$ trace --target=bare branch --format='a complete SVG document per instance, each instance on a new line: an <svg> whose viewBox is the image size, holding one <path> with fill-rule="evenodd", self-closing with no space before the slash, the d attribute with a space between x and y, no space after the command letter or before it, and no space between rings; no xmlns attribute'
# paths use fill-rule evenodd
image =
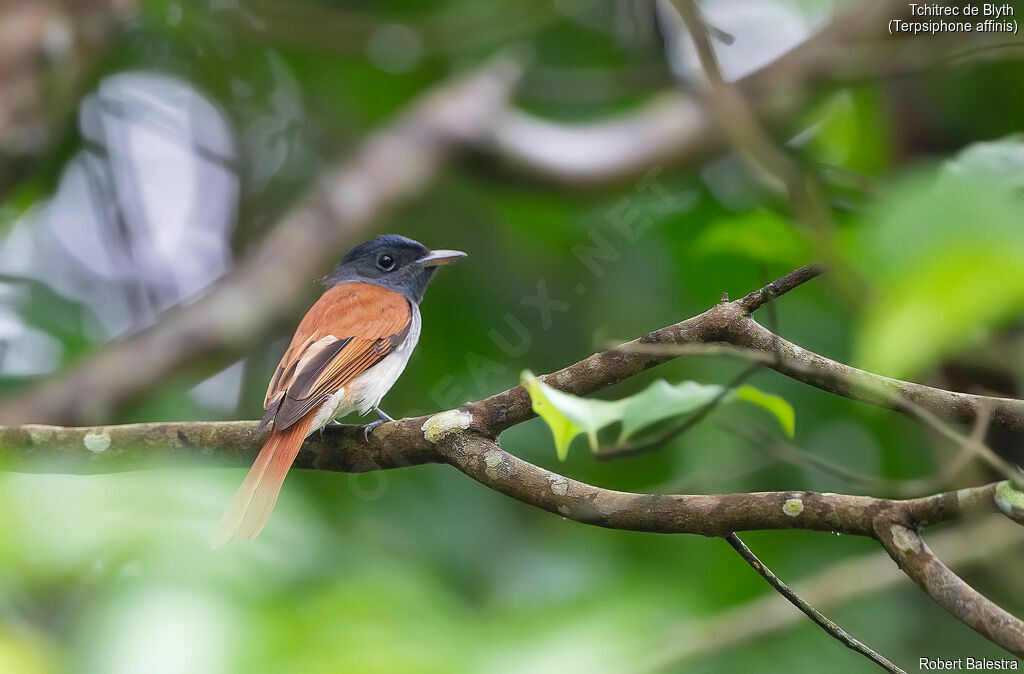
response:
<svg viewBox="0 0 1024 674"><path fill-rule="evenodd" d="M734 532L725 539L738 553L749 564L778 592L830 635L848 648L862 654L883 669L890 672L906 674L904 670L894 664L850 635L837 624L800 597L759 560Z"/></svg>
<svg viewBox="0 0 1024 674"><path fill-rule="evenodd" d="M870 497L797 491L708 495L655 495L620 492L592 486L535 466L508 453L477 429L477 421L459 409L428 417L405 419L379 427L366 444L359 426L327 427L323 439L317 433L308 438L296 461L296 467L343 472L362 472L429 463L448 463L484 485L529 504L589 524L630 530L724 536L732 532L760 529L807 529L873 536L876 514L893 509L909 521L926 525L955 519L969 512L994 511L997 483L907 501L892 501ZM256 422L191 422L142 424L84 428L42 426L0 427L0 442L7 468L91 473L148 466L177 457L217 458L244 466L260 448L260 438L252 433Z"/></svg>
<svg viewBox="0 0 1024 674"><path fill-rule="evenodd" d="M935 556L925 543L916 529L916 523L880 517L876 524L877 538L899 567L932 598L956 618L990 640L1018 656L1024 657L1024 623L995 604L969 586Z"/></svg>
<svg viewBox="0 0 1024 674"><path fill-rule="evenodd" d="M973 423L983 406L987 406L992 425L1017 429L1024 428L1024 400L993 397L949 391L878 375L846 365L809 351L775 335L749 317L739 317L730 322L720 340L743 348L770 355L776 346L782 357L767 364L782 374L826 391L873 405L913 415L908 402L946 422Z"/></svg>
<svg viewBox="0 0 1024 674"><path fill-rule="evenodd" d="M493 441L474 435L469 435L439 446L447 462L483 485L530 505L584 523L608 528L663 533L693 533L708 536L724 536L735 531L758 529L805 529L842 532L857 535L867 535L872 521L871 506L877 502L869 497L824 495L808 492L777 492L712 495L664 495L631 493L599 488L540 468L504 451ZM798 516L790 514L799 509Z"/></svg>
<svg viewBox="0 0 1024 674"><path fill-rule="evenodd" d="M264 436L255 434L257 421L218 421L212 422L145 423L90 427L66 427L39 425L0 426L0 465L7 469L31 472L62 472L78 474L104 473L163 465L184 458L209 460L218 464L246 465L251 463L263 444ZM363 472L437 462L438 457L417 426L427 418L406 420L377 429L369 445L363 442L362 426L329 426L308 438L294 463L295 467L342 472Z"/></svg>
<svg viewBox="0 0 1024 674"><path fill-rule="evenodd" d="M806 265L759 289L750 293L739 300L739 305L749 314L766 304L822 274L821 268L815 265Z"/></svg>
<svg viewBox="0 0 1024 674"><path fill-rule="evenodd" d="M608 120L586 124L569 124L546 120L529 113L513 109L508 110L494 127L491 137L485 141L483 149L496 155L503 163L523 173L570 188L588 188L641 175L654 165L675 164L695 164L723 151L725 142L710 116L700 101L681 93L672 92L658 95L626 115Z"/></svg>

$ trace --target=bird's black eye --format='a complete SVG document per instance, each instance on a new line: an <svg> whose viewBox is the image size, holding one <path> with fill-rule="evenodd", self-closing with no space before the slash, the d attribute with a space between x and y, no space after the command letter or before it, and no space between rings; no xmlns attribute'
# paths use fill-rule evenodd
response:
<svg viewBox="0 0 1024 674"><path fill-rule="evenodd" d="M385 271L390 271L394 268L395 264L393 257L387 254L382 254L378 259L377 263L380 268Z"/></svg>

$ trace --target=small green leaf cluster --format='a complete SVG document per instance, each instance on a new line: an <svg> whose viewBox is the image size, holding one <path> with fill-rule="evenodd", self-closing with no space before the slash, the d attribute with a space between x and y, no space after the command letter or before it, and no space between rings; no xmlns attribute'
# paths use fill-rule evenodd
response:
<svg viewBox="0 0 1024 674"><path fill-rule="evenodd" d="M601 429L617 423L621 425L617 444L623 444L642 430L662 421L696 411L720 398L720 402L744 401L758 406L770 412L790 437L795 433L795 412L791 405L781 397L763 392L747 384L730 390L718 385L686 381L673 385L662 379L657 380L641 392L616 401L584 398L558 390L545 383L527 370L522 373L521 380L530 396L533 410L546 422L552 432L559 460L566 460L571 442L578 436L585 433L592 451L596 452L600 447L598 433Z"/></svg>

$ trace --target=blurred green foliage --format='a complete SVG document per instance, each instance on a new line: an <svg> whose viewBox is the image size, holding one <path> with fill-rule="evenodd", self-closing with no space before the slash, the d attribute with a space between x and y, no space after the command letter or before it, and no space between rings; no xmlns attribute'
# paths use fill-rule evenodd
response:
<svg viewBox="0 0 1024 674"><path fill-rule="evenodd" d="M872 292L860 324L856 360L866 369L898 377L917 376L943 358L987 339L990 331L1018 320L1024 307L1024 141L1017 137L1002 141L971 146L935 174L916 175L895 183L872 209L871 216L856 231L852 254Z"/></svg>
<svg viewBox="0 0 1024 674"><path fill-rule="evenodd" d="M771 590L722 542L691 537L645 535L586 527L518 504L442 466L360 475L294 473L262 538L210 553L208 538L244 471L187 468L97 476L0 474L0 673L5 674L183 672L637 672L654 662L662 672L869 672L868 663L806 623L777 635L690 660L672 656L693 638L688 626ZM737 297L815 257L784 208L758 190L737 162L701 167L661 167L660 184L675 196L670 204L631 183L574 194L507 172L483 156L461 161L424 195L376 227L472 253L467 261L440 274L424 300L424 334L408 369L384 403L393 417L426 413L513 386L521 370L551 371L603 347L703 311L727 292ZM1024 65L994 60L943 67L907 81L862 82L844 91L823 90L803 121L821 128L795 151L812 168L827 168L829 197L849 211L838 219L843 251L866 289L860 304L841 298L826 277L787 295L763 321L793 342L835 358L942 385L942 367L1007 334L1018 342L1024 267L1019 182L1002 178L1020 168L1016 138L955 154L969 143L1019 131ZM256 188L254 167L265 147L242 145L240 214L233 247L244 256L319 173L423 89L509 43L526 42L536 53L519 104L548 117L580 121L627 110L649 92L636 89L575 98L578 70L630 82L636 69L663 70L657 48L621 38L618 8L610 3L416 2L197 4L147 0L129 33L96 76L137 68L185 78L218 102L242 138L283 89L298 91L292 150L270 180ZM858 488L808 468L774 464L751 473L735 470L762 452L712 418L659 452L606 464L581 451L557 465L543 421L533 421L503 433L503 446L525 459L602 486L646 492L709 469L716 476L697 488L706 492L793 489L856 492ZM751 380L801 411L794 442L852 470L897 479L933 474L941 457L928 434L904 417L837 398L764 370ZM910 666L920 657L1001 656L1002 651L951 618L908 582L883 596L867 596L828 613L850 632L897 662ZM798 579L848 557L878 549L872 541L800 532L750 534L748 543L783 579ZM43 289L17 311L61 342L65 365L98 345L89 315ZM201 363L125 409L113 422L224 418L186 394L215 365ZM42 206L81 140L70 123L65 139L4 203L0 225ZM656 377L724 384L744 365L725 359L693 355L609 390L615 400L644 390ZM366 55L373 31L399 22L420 34L422 58L405 72L385 72ZM266 384L292 326L284 325L247 360L236 418L258 418ZM1018 552L971 569L965 578L1019 616L1024 608ZM652 222L634 242L623 240L609 216L624 197ZM593 231L615 243L620 256L594 273L571 250L593 244ZM570 307L547 322L522 297L536 294L539 283ZM510 357L489 334L516 340L508 316L527 328L523 347ZM8 393L25 383L8 377L0 385ZM1011 378L1020 365L995 362ZM544 88L545 75L570 84Z"/></svg>

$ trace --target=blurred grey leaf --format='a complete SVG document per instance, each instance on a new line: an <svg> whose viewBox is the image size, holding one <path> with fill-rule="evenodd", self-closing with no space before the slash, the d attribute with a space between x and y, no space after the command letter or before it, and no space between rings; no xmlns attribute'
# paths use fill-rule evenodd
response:
<svg viewBox="0 0 1024 674"><path fill-rule="evenodd" d="M85 147L66 164L53 197L19 218L0 245L0 271L13 277L38 280L58 295L87 308L103 328L98 340L131 332L152 323L160 312L197 294L230 268L230 235L235 223L239 185L235 167L235 141L226 116L190 83L150 72L128 72L109 76L82 102L78 119ZM51 349L41 352L47 341L34 334L23 316L19 329L17 314L12 313L1 340L11 347L32 336L40 345L30 363L5 359L2 366L4 373L41 372L56 367ZM20 347L10 354L32 355Z"/></svg>
<svg viewBox="0 0 1024 674"><path fill-rule="evenodd" d="M808 4L789 0L701 0L698 5L711 34L711 42L724 79L728 81L738 80L770 63L817 31L831 15L832 2ZM673 70L680 79L695 85L703 85L705 77L692 40L681 17L670 0L657 0L656 7L657 22L666 44L666 55Z"/></svg>

